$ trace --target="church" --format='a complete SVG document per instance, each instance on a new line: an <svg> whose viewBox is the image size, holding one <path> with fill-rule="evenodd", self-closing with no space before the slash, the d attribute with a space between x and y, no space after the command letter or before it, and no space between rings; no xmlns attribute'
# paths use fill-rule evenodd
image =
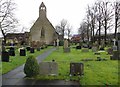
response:
<svg viewBox="0 0 120 87"><path fill-rule="evenodd" d="M55 30L55 29L49 20L48 21L47 14L47 9L43 2L42 2L39 8L39 16L35 23L33 25L30 30L30 40L31 42L35 42L39 41L40 43L44 43L48 45L52 45L54 41L58 38L58 34Z"/></svg>

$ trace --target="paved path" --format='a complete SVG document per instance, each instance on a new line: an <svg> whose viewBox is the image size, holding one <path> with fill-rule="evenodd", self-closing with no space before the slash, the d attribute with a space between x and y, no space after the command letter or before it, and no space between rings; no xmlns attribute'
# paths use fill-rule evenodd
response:
<svg viewBox="0 0 120 87"><path fill-rule="evenodd" d="M23 65L11 71L6 74L2 75L2 85L17 85L17 82L23 79L25 76L24 71L23 73L24 63ZM37 57L38 62L40 62L44 59L52 52L57 49L55 48L53 48L51 49Z"/></svg>

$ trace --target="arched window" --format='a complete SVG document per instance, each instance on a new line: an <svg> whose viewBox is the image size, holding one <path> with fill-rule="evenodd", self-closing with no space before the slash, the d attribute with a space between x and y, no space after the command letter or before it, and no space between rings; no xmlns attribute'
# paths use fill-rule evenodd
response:
<svg viewBox="0 0 120 87"><path fill-rule="evenodd" d="M41 33L41 38L44 38L45 36L45 31L43 27L42 26Z"/></svg>

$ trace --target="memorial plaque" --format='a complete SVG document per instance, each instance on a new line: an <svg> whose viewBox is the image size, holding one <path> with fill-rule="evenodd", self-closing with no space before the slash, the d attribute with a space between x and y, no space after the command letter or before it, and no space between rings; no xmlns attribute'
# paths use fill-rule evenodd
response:
<svg viewBox="0 0 120 87"><path fill-rule="evenodd" d="M58 64L55 62L42 62L39 64L40 70L40 75L58 75Z"/></svg>
<svg viewBox="0 0 120 87"><path fill-rule="evenodd" d="M84 71L84 67L83 63L70 63L70 75L77 76L75 75L80 75L80 76L84 74L83 71Z"/></svg>

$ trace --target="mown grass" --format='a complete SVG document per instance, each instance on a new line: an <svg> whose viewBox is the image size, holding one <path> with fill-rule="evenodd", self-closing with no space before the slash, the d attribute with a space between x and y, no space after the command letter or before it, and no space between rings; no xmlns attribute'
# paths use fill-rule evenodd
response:
<svg viewBox="0 0 120 87"><path fill-rule="evenodd" d="M43 61L52 61L54 59L58 64L58 76L39 76L35 78L38 79L50 79L48 80L57 79L71 80L75 80L79 81L81 85L118 85L118 60L110 60L110 55L107 55L107 52L101 52L100 55L101 58L105 58L108 60L106 61L96 61L97 57L98 56L93 54L95 53L90 50L88 51L90 52L82 52L81 50L77 50L72 48L70 53L64 53L62 48L63 47L59 48L60 49L55 51L50 55ZM82 76L70 76L70 62L80 62L84 63L84 75ZM92 61L81 61L81 59L85 59L86 58L91 58L94 60Z"/></svg>
<svg viewBox="0 0 120 87"><path fill-rule="evenodd" d="M41 50L42 51L36 51L35 49L35 53L30 53L29 51L25 51L28 52L26 54L28 55L24 56L20 56L17 48L15 52L16 55L14 56L10 56L10 62L2 62L2 74L4 74L12 70L21 65L25 63L27 58L28 58L29 55L34 55L36 57L41 54L45 52L46 51L52 47L48 47L46 50L46 48Z"/></svg>

